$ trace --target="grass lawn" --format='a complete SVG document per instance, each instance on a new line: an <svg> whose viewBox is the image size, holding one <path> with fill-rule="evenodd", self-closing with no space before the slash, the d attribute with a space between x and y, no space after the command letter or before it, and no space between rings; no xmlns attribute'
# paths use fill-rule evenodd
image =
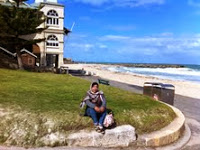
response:
<svg viewBox="0 0 200 150"><path fill-rule="evenodd" d="M88 129L92 129L92 122L90 118L86 117L82 117L79 115L80 111L79 106L80 102L84 97L91 83L79 78L68 75L60 75L48 73L35 73L23 71L17 71L2 69L0 69L0 124L1 122L0 131L0 142L12 145L27 146L25 145L41 146L42 144L40 138L50 133L55 132L67 133L87 128ZM145 96L133 93L109 86L100 85L100 89L104 91L106 98L108 108L112 109L114 112L117 125L130 124L134 126L139 134L144 133L151 132L162 128L171 122L175 118L175 114L172 109Z"/></svg>

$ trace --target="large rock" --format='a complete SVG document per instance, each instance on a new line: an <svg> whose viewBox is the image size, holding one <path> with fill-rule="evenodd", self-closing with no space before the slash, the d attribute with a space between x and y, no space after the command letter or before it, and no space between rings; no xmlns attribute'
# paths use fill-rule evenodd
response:
<svg viewBox="0 0 200 150"><path fill-rule="evenodd" d="M106 129L105 134L98 133L95 131L90 131L92 132L86 131L84 131L84 130L78 133L74 133L69 135L67 139L68 146L75 147L75 146L88 147L127 147L135 141L136 141L136 139L135 128L129 125L122 125L124 126L120 126L113 129L107 130Z"/></svg>
<svg viewBox="0 0 200 150"><path fill-rule="evenodd" d="M65 135L58 132L54 133L51 133L45 136L40 139L40 143L45 146L49 146L51 147L63 145L66 145L66 139L65 141L66 137Z"/></svg>

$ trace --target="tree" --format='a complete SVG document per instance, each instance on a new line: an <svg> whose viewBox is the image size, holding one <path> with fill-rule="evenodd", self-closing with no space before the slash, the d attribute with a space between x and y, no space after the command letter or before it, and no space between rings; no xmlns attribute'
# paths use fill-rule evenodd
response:
<svg viewBox="0 0 200 150"><path fill-rule="evenodd" d="M36 39L30 38L32 39L27 39L27 36L34 35L38 33L40 33L46 29L46 28L42 27L38 27L45 22L45 18L43 12L40 11L41 7L36 8L22 7L21 6L25 3L22 3L28 0L13 0L16 2L14 3L9 3L13 5L10 6L6 6L0 5L0 43L4 45L14 46L13 47L14 50L17 54L17 58L19 69L24 69L23 67L20 50L26 46L35 44L45 40L44 38L42 39Z"/></svg>

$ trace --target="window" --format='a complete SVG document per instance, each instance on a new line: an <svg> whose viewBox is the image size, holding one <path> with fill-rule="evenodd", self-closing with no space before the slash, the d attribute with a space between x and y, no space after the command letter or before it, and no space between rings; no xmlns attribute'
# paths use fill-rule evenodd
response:
<svg viewBox="0 0 200 150"><path fill-rule="evenodd" d="M28 65L32 65L33 63L33 59L32 58L28 58Z"/></svg>
<svg viewBox="0 0 200 150"><path fill-rule="evenodd" d="M47 14L47 25L59 25L59 18L58 13L54 10L50 10Z"/></svg>
<svg viewBox="0 0 200 150"><path fill-rule="evenodd" d="M47 46L58 47L59 46L59 42L57 37L54 35L50 35L49 37L48 35L47 42Z"/></svg>

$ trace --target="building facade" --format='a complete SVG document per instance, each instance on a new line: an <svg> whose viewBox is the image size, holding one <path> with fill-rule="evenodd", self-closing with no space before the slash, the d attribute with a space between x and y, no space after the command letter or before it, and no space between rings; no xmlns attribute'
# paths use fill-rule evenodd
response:
<svg viewBox="0 0 200 150"><path fill-rule="evenodd" d="M59 67L63 64L64 41L64 6L60 4L57 3L57 0L35 0L35 4L37 5L41 5L43 6L41 10L42 12L43 10L45 17L46 15L46 22L40 26L44 27L48 27L46 30L41 33L36 35L34 38L45 38L46 40L33 46L33 53L39 56L40 64L40 66Z"/></svg>

